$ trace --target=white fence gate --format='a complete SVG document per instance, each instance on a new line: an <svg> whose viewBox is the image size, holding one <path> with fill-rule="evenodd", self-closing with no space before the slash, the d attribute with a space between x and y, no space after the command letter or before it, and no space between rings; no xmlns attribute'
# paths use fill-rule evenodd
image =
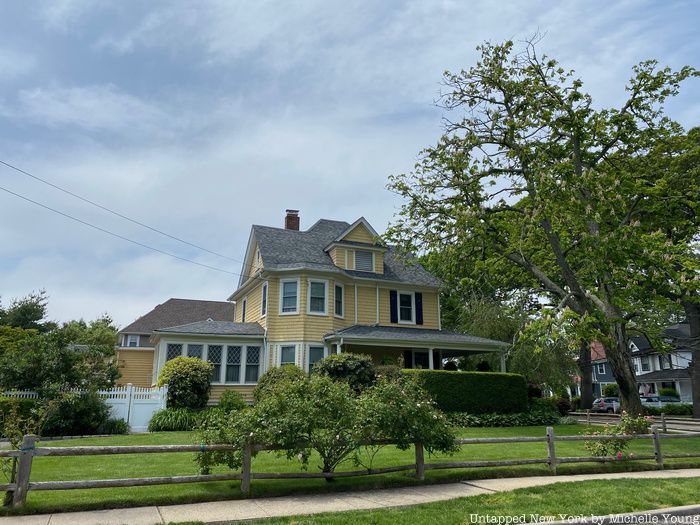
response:
<svg viewBox="0 0 700 525"><path fill-rule="evenodd" d="M97 392L110 407L110 414L112 418L121 419L127 422L132 432L143 432L147 431L148 424L154 412L166 408L167 393L168 389L167 384L160 388L141 388L128 384L127 386L114 388L109 390L101 390ZM36 392L22 391L4 392L6 396L32 399L40 397Z"/></svg>

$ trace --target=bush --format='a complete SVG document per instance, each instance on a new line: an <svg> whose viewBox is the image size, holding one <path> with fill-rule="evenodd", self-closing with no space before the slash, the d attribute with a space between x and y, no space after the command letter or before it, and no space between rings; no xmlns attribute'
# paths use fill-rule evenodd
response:
<svg viewBox="0 0 700 525"><path fill-rule="evenodd" d="M608 384L603 387L602 392L603 397L618 397L619 395L619 386L616 384Z"/></svg>
<svg viewBox="0 0 700 525"><path fill-rule="evenodd" d="M576 417L570 416L564 416L559 419L559 420L558 424L563 425L571 425L578 424L578 421Z"/></svg>
<svg viewBox="0 0 700 525"><path fill-rule="evenodd" d="M602 431L595 431L591 435L617 435L621 438L615 438L584 442L584 448L590 452L593 457L615 457L620 460L624 458L624 453L630 445L630 440L623 437L634 434L649 434L652 421L649 416L632 417L625 412L622 412L618 425L612 425L606 424Z"/></svg>
<svg viewBox="0 0 700 525"><path fill-rule="evenodd" d="M659 394L661 396L665 396L680 397L678 393L675 388L661 388Z"/></svg>
<svg viewBox="0 0 700 525"><path fill-rule="evenodd" d="M109 419L110 411L109 407L103 399L95 392L89 392L80 394L72 394L58 400L54 408L50 410L43 426L42 436L58 436L91 435L100 433L100 429L104 427Z"/></svg>
<svg viewBox="0 0 700 525"><path fill-rule="evenodd" d="M576 411L580 409L581 407L581 397L579 396L574 396L571 400L571 405L573 410Z"/></svg>
<svg viewBox="0 0 700 525"><path fill-rule="evenodd" d="M358 392L372 385L375 380L375 369L371 356L362 354L348 353L343 353L339 354L332 354L322 359L315 364L313 370L317 374L329 377L334 380L340 380L346 382L354 391Z"/></svg>
<svg viewBox="0 0 700 525"><path fill-rule="evenodd" d="M528 399L535 398L542 398L543 396L543 391L540 385L535 384L531 383L528 383L527 388L527 393Z"/></svg>
<svg viewBox="0 0 700 525"><path fill-rule="evenodd" d="M19 398L6 396L2 396L0 399L0 437L4 437L7 438L4 431L5 427L5 422L11 418L25 420L33 420L33 411L38 405L37 400L31 399Z"/></svg>
<svg viewBox="0 0 700 525"><path fill-rule="evenodd" d="M516 374L502 373L470 372L456 372L440 370L428 370L412 369L403 371L403 373L415 377L436 402L438 407L445 412L467 412L471 414L502 413L510 413L525 412L527 408L527 387L524 377Z"/></svg>
<svg viewBox="0 0 700 525"><path fill-rule="evenodd" d="M260 402L265 398L272 394L279 389L280 384L286 383L290 381L305 381L307 378L306 374L298 367L294 365L282 365L284 366L271 368L260 377L253 393L254 400L256 404Z"/></svg>
<svg viewBox="0 0 700 525"><path fill-rule="evenodd" d="M666 405L661 408L650 406L643 406L644 415L655 415L657 416L663 413L669 416L688 416L692 415L692 405L688 404L670 404Z"/></svg>
<svg viewBox="0 0 700 525"><path fill-rule="evenodd" d="M475 415L475 414L462 413L456 412L446 414L450 424L456 427L512 427L531 426L554 425L558 424L560 420L560 416L555 412L538 410L532 410L527 412L507 414L500 414L496 413Z"/></svg>
<svg viewBox="0 0 700 525"><path fill-rule="evenodd" d="M149 423L148 428L148 432L181 431L193 431L198 425L203 416L203 412L187 408L167 408L154 413Z"/></svg>
<svg viewBox="0 0 700 525"><path fill-rule="evenodd" d="M127 422L122 419L118 419L110 418L100 427L99 432L101 434L108 434L112 435L123 434L128 434L129 428Z"/></svg>
<svg viewBox="0 0 700 525"><path fill-rule="evenodd" d="M563 397L556 400L557 406L558 411L561 416L566 416L570 412L572 408L571 403L567 398Z"/></svg>
<svg viewBox="0 0 700 525"><path fill-rule="evenodd" d="M221 395L219 399L218 407L226 412L238 411L247 407L244 397L241 393L234 390L226 390Z"/></svg>
<svg viewBox="0 0 700 525"><path fill-rule="evenodd" d="M375 376L376 380L382 379L398 380L402 375L402 368L396 365L379 365L375 367Z"/></svg>
<svg viewBox="0 0 700 525"><path fill-rule="evenodd" d="M213 364L194 357L177 357L166 362L159 376L157 386L161 387L166 384L168 385L167 408L183 408L200 409L205 407L209 399L212 365Z"/></svg>

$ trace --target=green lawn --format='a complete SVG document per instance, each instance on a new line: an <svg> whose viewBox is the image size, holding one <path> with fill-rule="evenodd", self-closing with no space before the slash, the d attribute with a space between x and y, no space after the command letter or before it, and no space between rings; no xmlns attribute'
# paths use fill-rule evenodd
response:
<svg viewBox="0 0 700 525"><path fill-rule="evenodd" d="M700 502L700 478L679 478L673 479L632 480L602 480L567 483L457 499L402 508L332 513L253 521L257 525L268 525L292 524L299 525L340 525L353 524L392 525L409 525L434 524L438 515L440 525L461 524L473 522L472 515L487 516L524 516L525 521L536 521L540 519L560 520L562 514L569 516L587 516L650 510L675 506L695 504Z"/></svg>
<svg viewBox="0 0 700 525"><path fill-rule="evenodd" d="M30 492L24 512L31 513L137 506L153 504L168 504L242 498L238 481L215 482L126 488ZM197 474L191 453L172 453L166 454L66 457L35 457L31 476L32 481L95 479ZM252 497L350 490L367 490L381 487L408 486L420 483L410 471L386 475L339 479L331 483L318 479L292 480L252 480ZM426 458L427 462L463 460L486 460L546 457L546 443L467 445L455 456L437 456ZM427 471L425 483L441 483L466 479L549 474L546 465L512 467ZM178 444L193 442L191 433L156 433L139 435L46 442L43 446ZM559 466L560 473L638 470L654 468L654 462L623 462L605 464L576 464ZM253 472L291 472L300 470L299 464L273 453L260 453L253 461ZM545 427L463 429L459 434L463 437L506 436L544 436ZM407 464L414 461L414 450L400 451L393 447L385 447L375 459L374 467ZM663 441L664 452L700 452L700 438ZM557 455L562 456L587 456L581 442L557 442ZM637 454L653 454L652 440L634 441L631 450ZM586 430L582 425L556 426L556 434L579 434ZM668 466L700 466L700 460L668 460ZM339 470L354 469L353 464L345 464ZM316 468L315 458L311 457L310 470Z"/></svg>

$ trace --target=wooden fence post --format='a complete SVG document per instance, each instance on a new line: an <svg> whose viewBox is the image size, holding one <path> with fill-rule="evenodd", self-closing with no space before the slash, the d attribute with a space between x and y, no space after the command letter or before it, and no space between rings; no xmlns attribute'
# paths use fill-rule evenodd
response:
<svg viewBox="0 0 700 525"><path fill-rule="evenodd" d="M422 443L415 443L416 470L416 474L417 478L421 481L425 479L424 449Z"/></svg>
<svg viewBox="0 0 700 525"><path fill-rule="evenodd" d="M241 490L243 494L249 495L251 487L251 476L252 454L252 446L249 444L245 446L243 453L242 467Z"/></svg>
<svg viewBox="0 0 700 525"><path fill-rule="evenodd" d="M667 433L667 424L665 414L663 411L661 414L662 431L665 433Z"/></svg>
<svg viewBox="0 0 700 525"><path fill-rule="evenodd" d="M659 433L659 429L657 425L653 425L652 428L653 439L654 445L656 462L659 468L662 469L664 468L663 456L662 453Z"/></svg>
<svg viewBox="0 0 700 525"><path fill-rule="evenodd" d="M16 481L16 488L13 495L13 507L18 508L23 507L26 502L33 459L35 446L38 437L35 435L25 435L22 440L18 465L18 469Z"/></svg>
<svg viewBox="0 0 700 525"><path fill-rule="evenodd" d="M591 410L589 409L586 410L586 415L587 425L590 426L590 424Z"/></svg>
<svg viewBox="0 0 700 525"><path fill-rule="evenodd" d="M556 468L557 462L556 457L554 435L554 431L553 427L547 427L546 432L548 451L548 461L549 469L551 473L556 474Z"/></svg>

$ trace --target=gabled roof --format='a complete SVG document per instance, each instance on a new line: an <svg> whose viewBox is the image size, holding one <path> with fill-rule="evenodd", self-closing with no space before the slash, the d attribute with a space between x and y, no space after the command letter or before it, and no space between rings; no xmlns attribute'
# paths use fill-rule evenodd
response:
<svg viewBox="0 0 700 525"><path fill-rule="evenodd" d="M360 225L364 226L372 237L378 237L379 235L364 217L361 217L352 224L339 235L334 240L339 242L344 240L344 238Z"/></svg>
<svg viewBox="0 0 700 525"><path fill-rule="evenodd" d="M179 334L212 335L247 336L263 337L264 333L264 329L257 323L239 323L228 321L217 321L207 320L182 325L163 328L154 331L159 334L170 333Z"/></svg>
<svg viewBox="0 0 700 525"><path fill-rule="evenodd" d="M647 337L643 335L629 337L631 346L632 345L636 346L637 351L632 350L634 354L637 355L652 353L655 351L653 347Z"/></svg>
<svg viewBox="0 0 700 525"><path fill-rule="evenodd" d="M157 329L169 327L211 319L215 321L233 321L235 304L228 302L172 298L158 306L132 323L120 330L120 333L145 334L151 334Z"/></svg>
<svg viewBox="0 0 700 525"><path fill-rule="evenodd" d="M443 284L439 279L428 272L412 257L401 257L393 247L380 246L385 250L384 257L384 274L348 270L344 270L336 266L326 251L327 246L350 231L353 226L344 221L321 219L306 231L301 231L257 225L252 226L251 236L257 243L265 270L273 271L301 269L333 272L347 275L351 277L432 287L438 287ZM353 224L360 224L365 219L361 218ZM251 256L247 254L246 261ZM244 278L239 285L243 284Z"/></svg>

